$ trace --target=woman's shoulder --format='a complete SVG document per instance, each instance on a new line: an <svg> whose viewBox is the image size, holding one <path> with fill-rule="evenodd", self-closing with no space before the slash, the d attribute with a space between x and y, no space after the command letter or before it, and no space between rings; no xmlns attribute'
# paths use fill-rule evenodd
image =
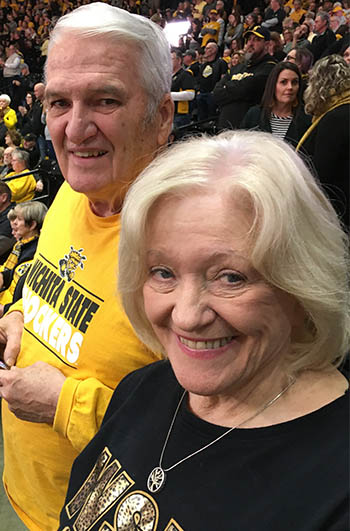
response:
<svg viewBox="0 0 350 531"><path fill-rule="evenodd" d="M259 126L260 119L263 113L263 109L260 105L256 105L248 109L247 113L245 115L241 124L241 129L250 129Z"/></svg>
<svg viewBox="0 0 350 531"><path fill-rule="evenodd" d="M164 397L164 389L169 394L171 389L178 390L180 387L172 370L170 363L166 360L162 360L150 364L134 371L125 376L118 385L113 394L105 416L105 421L113 412L113 414L127 401L131 400L141 404L148 403L150 395L154 400L162 400Z"/></svg>

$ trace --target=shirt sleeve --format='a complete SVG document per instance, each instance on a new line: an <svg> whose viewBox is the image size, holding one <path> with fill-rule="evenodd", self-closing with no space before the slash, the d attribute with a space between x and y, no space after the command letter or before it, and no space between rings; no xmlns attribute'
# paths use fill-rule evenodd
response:
<svg viewBox="0 0 350 531"><path fill-rule="evenodd" d="M106 409L114 391L94 378L89 378L85 380L79 380L69 377L65 381L60 394L53 426L54 431L67 438L75 449L80 452L94 436L97 432L102 422Z"/></svg>

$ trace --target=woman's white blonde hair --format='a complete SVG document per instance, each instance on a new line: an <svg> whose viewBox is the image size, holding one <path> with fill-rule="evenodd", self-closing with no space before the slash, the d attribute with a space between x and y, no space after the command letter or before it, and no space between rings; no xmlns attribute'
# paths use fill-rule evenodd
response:
<svg viewBox="0 0 350 531"><path fill-rule="evenodd" d="M248 196L254 219L250 233L251 241L251 262L270 284L294 296L305 312L304 324L297 338L292 338L292 354L287 361L291 370L296 372L303 369L321 369L340 364L348 351L350 330L348 277L348 241L331 204L301 158L284 142L266 133L241 131L220 134L216 137L205 137L188 140L173 146L154 160L132 185L126 197L122 213L122 226L119 250L119 290L125 310L139 338L154 351L163 350L145 314L142 290L147 274L145 251L149 216L155 203L165 197L189 195L212 190L216 187L223 187L225 195L231 194L233 201L238 194Z"/></svg>

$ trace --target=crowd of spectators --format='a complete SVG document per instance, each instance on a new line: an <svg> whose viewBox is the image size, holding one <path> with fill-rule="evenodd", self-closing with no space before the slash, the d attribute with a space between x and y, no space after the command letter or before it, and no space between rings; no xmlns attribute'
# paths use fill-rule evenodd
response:
<svg viewBox="0 0 350 531"><path fill-rule="evenodd" d="M147 17L162 27L179 22L187 22L188 27L172 48L173 68L172 96L175 103L174 137L191 132L191 127L199 123L208 124L207 130L219 131L228 128L256 128L271 132L296 145L311 123L311 116L305 115L303 97L313 65L322 57L339 53L350 64L349 28L350 22L350 7L347 0L333 2L327 0L233 0L109 0L111 4L133 13ZM10 2L2 0L0 4L0 176L14 190L26 190L25 194L15 194L10 201L20 202L41 194L44 188L39 173L29 173L44 161L55 161L56 157L45 122L43 73L51 30L59 17L90 0L14 0ZM283 101L284 93L277 89L283 82L286 87L288 101ZM295 65L294 74L292 67L280 68L275 66L286 61ZM294 87L288 87L289 78L294 78ZM13 182L13 177L22 173L26 174ZM342 103L348 105L347 99L342 98ZM341 130L345 131L348 126L343 124ZM277 76L283 71L283 79ZM268 94L263 94L268 86Z"/></svg>

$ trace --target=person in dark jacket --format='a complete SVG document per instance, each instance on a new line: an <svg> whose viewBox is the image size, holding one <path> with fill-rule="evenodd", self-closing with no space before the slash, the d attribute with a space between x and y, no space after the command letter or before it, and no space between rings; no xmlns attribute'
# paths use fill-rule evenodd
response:
<svg viewBox="0 0 350 531"><path fill-rule="evenodd" d="M309 156L319 179L333 203L344 224L349 227L349 180L350 170L349 166L350 96L350 71L349 67L343 58L337 55L330 55L318 61L313 68L309 80L309 84L304 94L306 112L312 115L312 124L300 140L297 150Z"/></svg>
<svg viewBox="0 0 350 531"><path fill-rule="evenodd" d="M238 66L232 68L222 80L217 83L214 90L214 100L220 108L220 113L218 123L219 129L233 128L238 128L248 109L252 106L260 102L268 76L276 62L267 52L267 48L270 38L270 32L266 29L260 26L256 26L245 34L246 40L246 62Z"/></svg>
<svg viewBox="0 0 350 531"><path fill-rule="evenodd" d="M286 15L286 14L283 8L283 0L270 0L270 6L266 10L264 18L262 25L263 27L275 32L281 34L283 29L282 27L282 23Z"/></svg>
<svg viewBox="0 0 350 531"><path fill-rule="evenodd" d="M323 11L319 11L317 15L315 21L315 30L317 34L314 38L309 46L310 51L313 53L314 58L314 62L315 62L325 55L327 54L328 48L332 46L336 41L336 37L333 31L329 27L330 18L328 13Z"/></svg>
<svg viewBox="0 0 350 531"><path fill-rule="evenodd" d="M296 146L298 142L305 132L311 123L311 118L305 114L301 101L302 78L297 66L290 62L283 62L277 64L271 72L268 78L263 96L261 105L250 108L245 116L241 125L241 129L258 129L262 131L269 132L278 137L287 141Z"/></svg>
<svg viewBox="0 0 350 531"><path fill-rule="evenodd" d="M227 71L227 63L218 56L218 45L214 42L209 42L205 48L204 61L200 67L199 82L199 94L197 95L198 117L199 120L206 120L216 115L216 106L212 92L216 84Z"/></svg>

